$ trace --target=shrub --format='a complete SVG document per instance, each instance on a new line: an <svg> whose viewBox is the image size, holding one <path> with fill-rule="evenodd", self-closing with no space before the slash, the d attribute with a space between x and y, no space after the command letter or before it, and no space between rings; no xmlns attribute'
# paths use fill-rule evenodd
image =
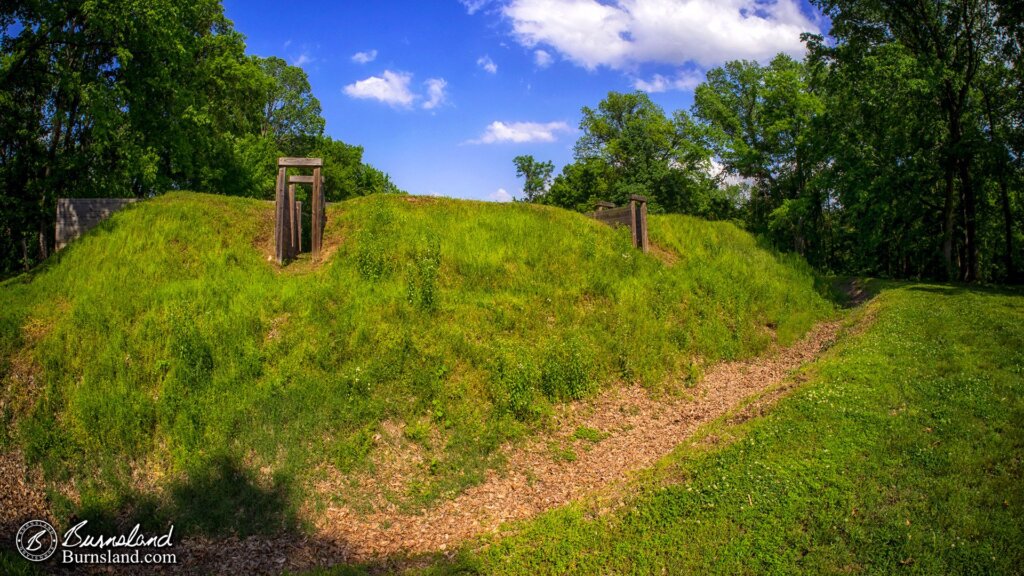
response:
<svg viewBox="0 0 1024 576"><path fill-rule="evenodd" d="M540 409L535 405L535 383L541 382L541 371L529 353L521 348L506 351L498 357L495 367L492 371L491 386L492 401L501 409L511 414L519 420L526 420L537 415Z"/></svg>
<svg viewBox="0 0 1024 576"><path fill-rule="evenodd" d="M437 282L441 258L439 241L436 235L430 234L424 236L420 242L413 248L410 254L411 261L408 267L407 278L407 298L410 304L423 311L431 311L436 307L437 295Z"/></svg>
<svg viewBox="0 0 1024 576"><path fill-rule="evenodd" d="M593 362L588 352L590 348L582 344L579 338L575 336L571 336L549 347L544 356L541 380L541 387L545 395L552 400L578 399L583 397L592 386L592 378Z"/></svg>

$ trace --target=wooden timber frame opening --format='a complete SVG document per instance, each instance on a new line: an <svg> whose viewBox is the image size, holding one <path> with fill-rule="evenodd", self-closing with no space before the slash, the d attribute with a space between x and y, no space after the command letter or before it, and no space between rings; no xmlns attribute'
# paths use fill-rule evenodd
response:
<svg viewBox="0 0 1024 576"><path fill-rule="evenodd" d="M589 215L595 219L611 226L620 226L625 225L630 227L634 247L639 248L645 253L649 251L649 244L647 228L647 200L645 196L632 195L628 206L616 207L613 203L602 201L597 203L596 211Z"/></svg>
<svg viewBox="0 0 1024 576"><path fill-rule="evenodd" d="M293 258L302 250L302 233L301 202L295 202L295 184L308 184L312 185L311 204L311 251L314 262L320 259L323 231L326 223L323 181L321 174L322 158L300 158L280 157L278 161L275 202L275 258L279 265ZM293 175L289 177L287 173L288 168L313 168L313 175Z"/></svg>

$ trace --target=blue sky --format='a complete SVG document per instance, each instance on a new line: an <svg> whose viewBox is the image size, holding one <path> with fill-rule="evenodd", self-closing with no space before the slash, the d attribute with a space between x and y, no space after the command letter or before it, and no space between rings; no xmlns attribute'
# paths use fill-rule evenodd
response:
<svg viewBox="0 0 1024 576"><path fill-rule="evenodd" d="M289 4L266 0L224 0L226 14L246 37L249 54L279 56L307 71L315 96L320 100L329 136L364 147L364 160L390 174L397 185L411 193L498 200L520 195L521 181L516 178L512 158L523 153L556 163L556 172L571 160L582 105L595 106L610 91L644 90L668 112L692 106L693 89L708 69L738 57L766 62L779 51L802 56L799 32L827 30L827 23L803 0L537 0L323 1Z"/></svg>

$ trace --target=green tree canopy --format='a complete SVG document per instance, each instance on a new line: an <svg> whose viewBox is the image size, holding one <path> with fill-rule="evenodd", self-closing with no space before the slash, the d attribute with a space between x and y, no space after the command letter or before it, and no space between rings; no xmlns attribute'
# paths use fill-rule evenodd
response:
<svg viewBox="0 0 1024 576"><path fill-rule="evenodd" d="M325 123L321 115L321 106L318 99L313 96L307 75L302 68L288 65L283 59L277 57L261 58L255 57L256 61L268 80L262 100L262 110L260 126L260 135L265 136L272 135L280 149L288 149L297 145L301 140L322 136Z"/></svg>
<svg viewBox="0 0 1024 576"><path fill-rule="evenodd" d="M547 192L554 167L553 163L549 161L540 162L535 160L532 155L521 155L514 158L513 161L517 169L516 176L524 179L523 191L527 202L537 202Z"/></svg>

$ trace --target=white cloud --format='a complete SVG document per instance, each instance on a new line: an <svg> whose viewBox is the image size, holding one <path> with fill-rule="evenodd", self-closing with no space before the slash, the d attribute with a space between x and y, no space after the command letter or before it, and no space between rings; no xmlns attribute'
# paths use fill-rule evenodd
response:
<svg viewBox="0 0 1024 576"><path fill-rule="evenodd" d="M573 131L566 122L537 123L533 122L513 122L507 123L499 121L490 123L480 138L467 142L471 144L486 144L510 142L515 143L542 142L554 142L560 133L567 133Z"/></svg>
<svg viewBox="0 0 1024 576"><path fill-rule="evenodd" d="M409 88L412 75L404 72L393 72L387 69L380 77L372 76L344 87L344 92L351 97L361 99L371 99L380 101L393 106L409 107L416 98Z"/></svg>
<svg viewBox="0 0 1024 576"><path fill-rule="evenodd" d="M459 0L466 8L468 12L471 16L491 1L489 0Z"/></svg>
<svg viewBox="0 0 1024 576"><path fill-rule="evenodd" d="M694 71L681 71L673 78L667 77L660 74L655 74L650 80L634 79L634 88L643 91L650 93L657 93L672 90L688 91L693 90L704 80L704 76Z"/></svg>
<svg viewBox="0 0 1024 576"><path fill-rule="evenodd" d="M601 2L597 0L511 0L502 11L511 22L513 34L522 45L532 48L542 44L553 48L569 60L590 70L602 66L617 69L629 69L638 64L649 62L681 65L690 62L703 66L715 66L732 59L751 59L766 61L779 52L800 56L805 50L798 37L803 32L820 32L818 25L802 12L798 0L777 0L769 4L756 0L618 0Z"/></svg>
<svg viewBox="0 0 1024 576"><path fill-rule="evenodd" d="M352 61L361 64L366 64L371 62L375 60L379 52L375 49L355 53L351 58Z"/></svg>
<svg viewBox="0 0 1024 576"><path fill-rule="evenodd" d="M546 51L541 49L534 50L534 60L536 65L541 68L546 68L552 64L553 60L551 54Z"/></svg>
<svg viewBox="0 0 1024 576"><path fill-rule="evenodd" d="M487 72L491 74L496 74L498 69L497 65L493 61L488 54L477 59L477 65L479 66Z"/></svg>
<svg viewBox="0 0 1024 576"><path fill-rule="evenodd" d="M512 202L515 198L503 188L499 188L497 191L491 194L487 198L488 200L496 202Z"/></svg>
<svg viewBox="0 0 1024 576"><path fill-rule="evenodd" d="M444 79L438 78L427 79L425 83L427 87L427 101L423 103L422 107L427 110L431 110L445 103L447 98L445 90L448 83Z"/></svg>
<svg viewBox="0 0 1024 576"><path fill-rule="evenodd" d="M385 70L380 77L374 76L353 83L344 87L343 92L352 98L376 100L395 107L409 108L415 102L424 98L421 107L427 110L431 110L440 106L447 101L446 87L448 83L442 78L430 78L423 83L426 88L426 95L417 94L410 87L413 75L409 73Z"/></svg>
<svg viewBox="0 0 1024 576"><path fill-rule="evenodd" d="M312 62L314 60L307 52L303 52L296 58L291 61L293 66L301 67Z"/></svg>

